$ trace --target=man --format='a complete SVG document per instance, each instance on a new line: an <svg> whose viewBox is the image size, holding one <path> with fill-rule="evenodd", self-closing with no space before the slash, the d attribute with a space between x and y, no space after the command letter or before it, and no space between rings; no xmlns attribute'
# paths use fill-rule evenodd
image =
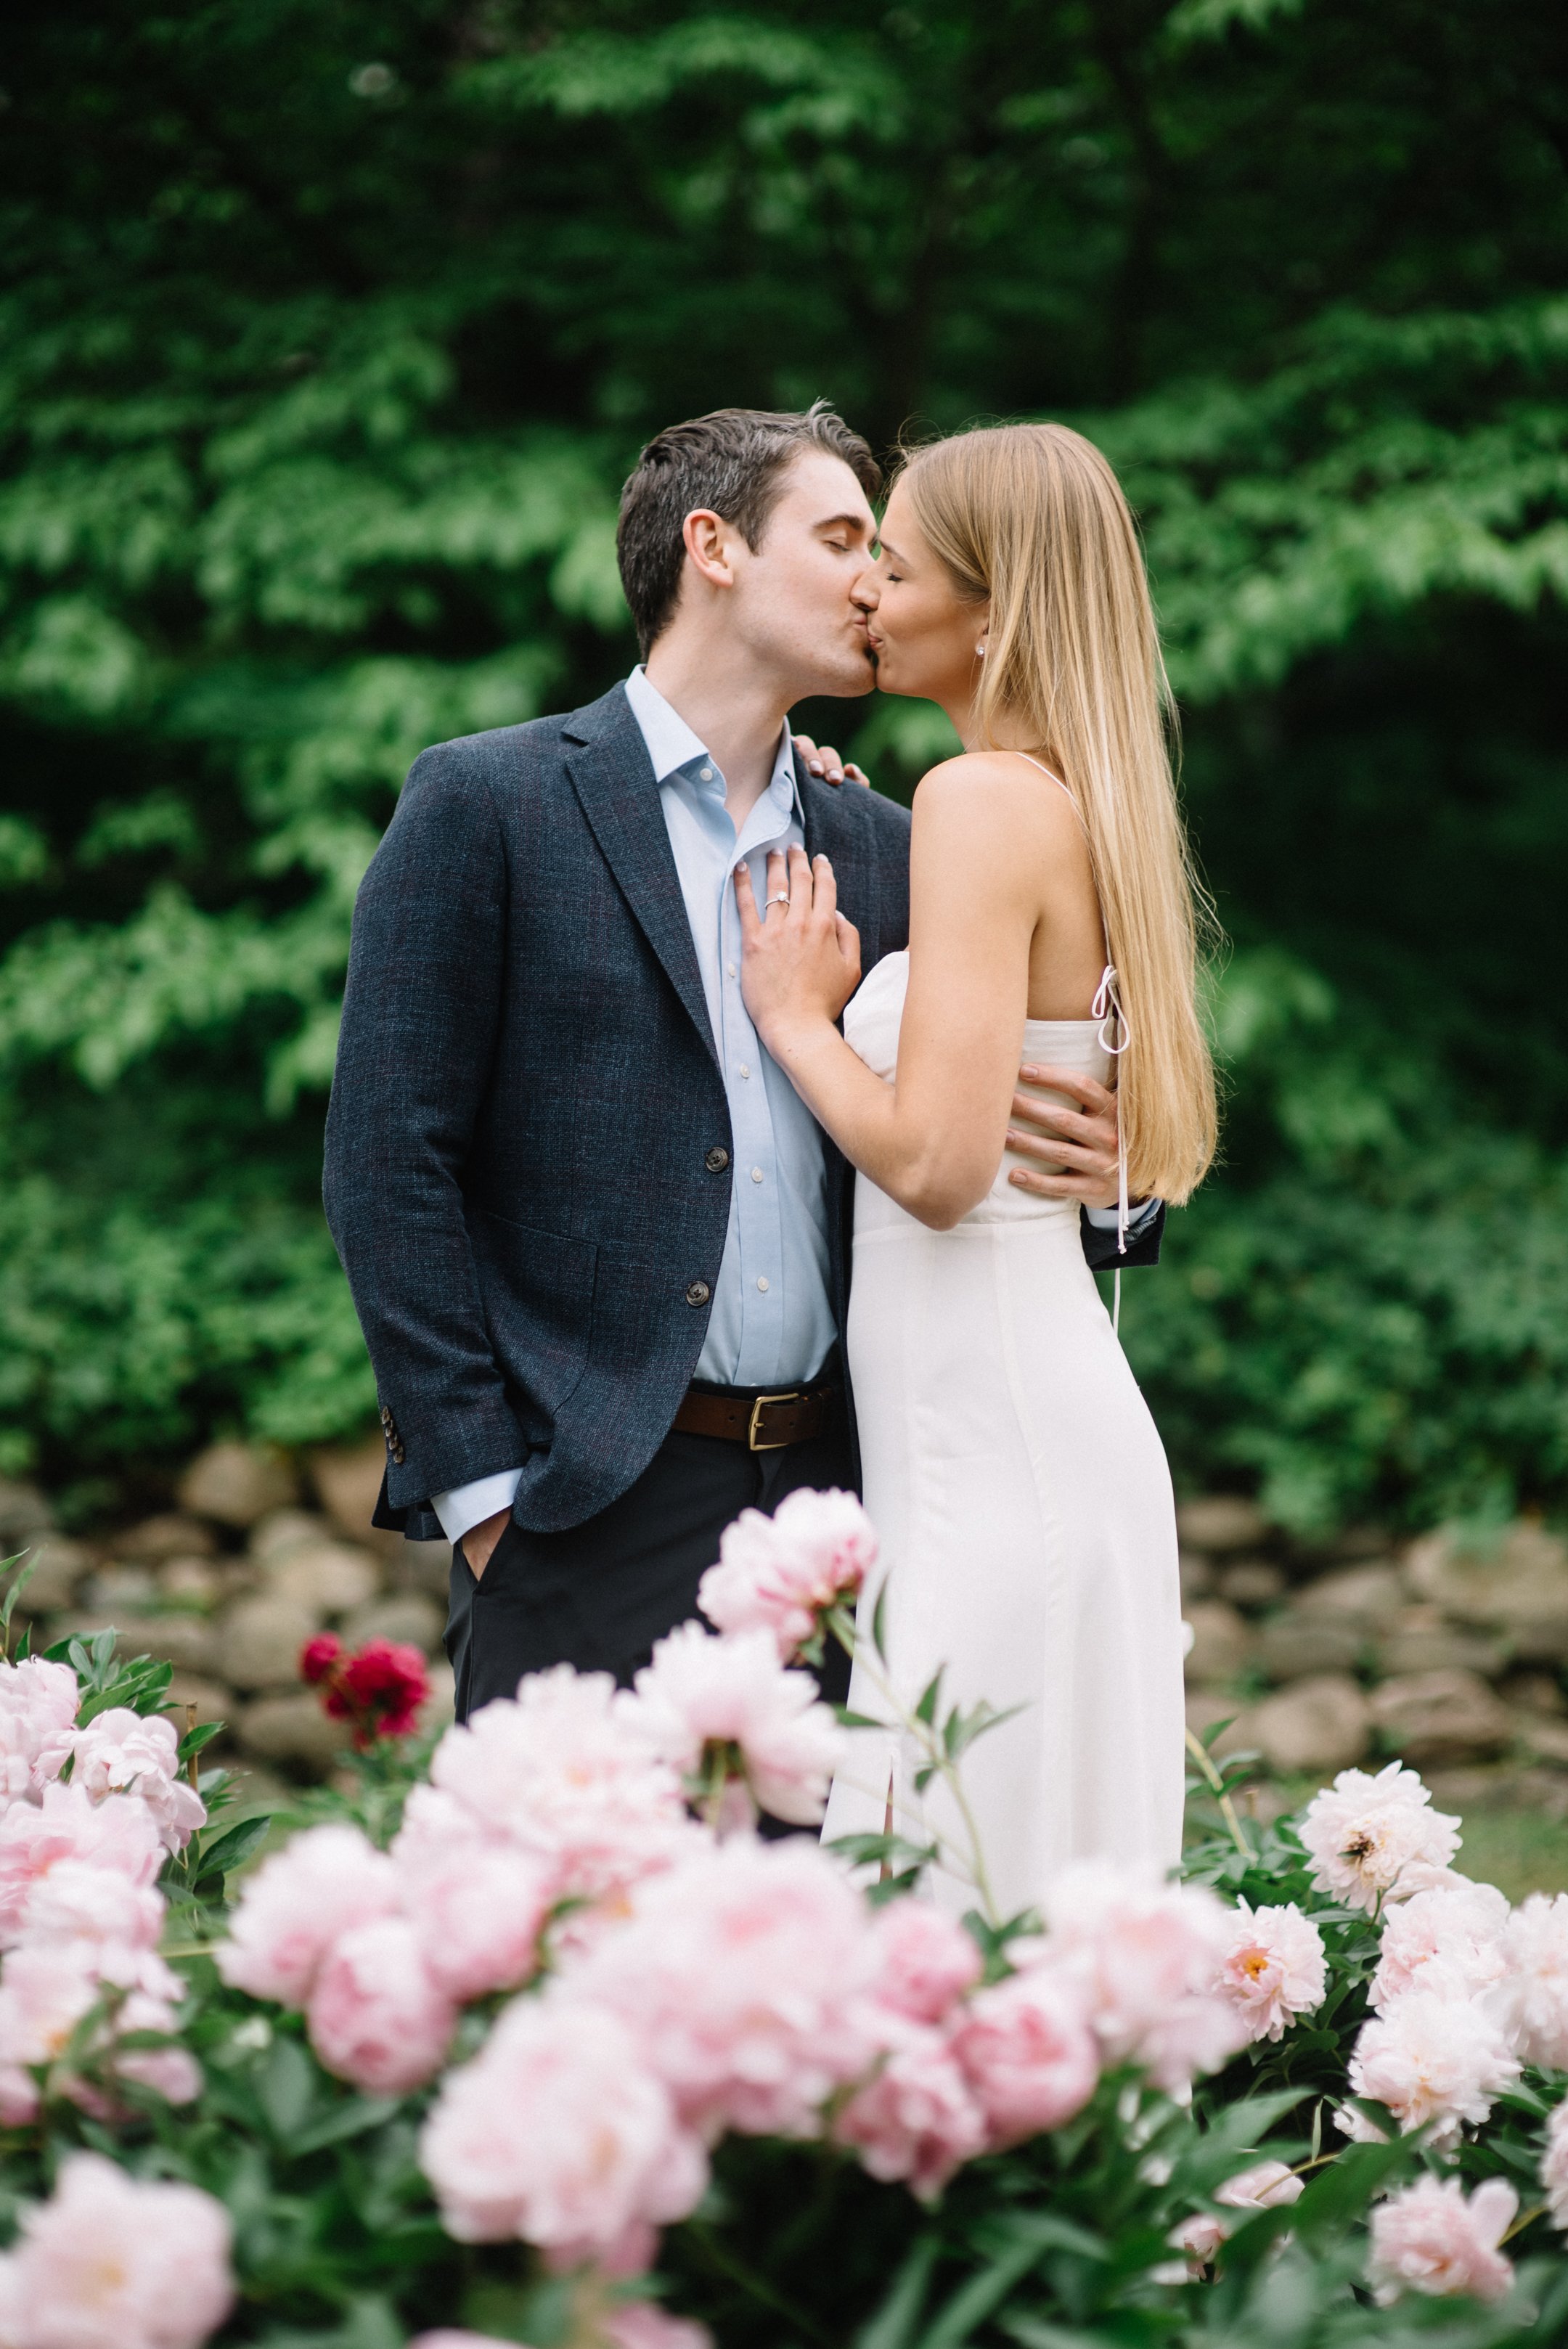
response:
<svg viewBox="0 0 1568 2349"><path fill-rule="evenodd" d="M376 1523L453 1541L449 1640L460 1716L561 1660L628 1680L663 1633L689 1616L723 1527L749 1505L771 1510L791 1489L856 1482L852 1406L842 1380L851 1174L755 1038L742 1000L732 869L744 857L763 895L768 849L795 843L829 857L867 968L907 942L909 816L867 790L834 788L792 749L786 713L807 696L860 697L875 685L866 625L878 472L867 444L821 403L804 415L727 410L670 429L646 448L622 497L618 559L646 666L587 709L435 747L418 760L358 896L327 1146L326 1206L376 1370L389 1461ZM1114 1102L1092 1087L1085 1117L1020 1104L1046 1135L1035 1187L1106 1209L1115 1192ZM1158 1208L1122 1262L1158 1256ZM1085 1225L1090 1262L1115 1255L1115 1233Z"/></svg>

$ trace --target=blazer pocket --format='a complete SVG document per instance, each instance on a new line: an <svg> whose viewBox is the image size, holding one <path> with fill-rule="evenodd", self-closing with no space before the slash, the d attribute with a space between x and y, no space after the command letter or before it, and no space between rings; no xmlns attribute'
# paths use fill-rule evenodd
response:
<svg viewBox="0 0 1568 2349"><path fill-rule="evenodd" d="M597 1251L594 1242L522 1225L470 1204L467 1216L489 1331L497 1359L512 1388L520 1423L531 1442L546 1441L556 1417L583 1377L590 1356Z"/></svg>

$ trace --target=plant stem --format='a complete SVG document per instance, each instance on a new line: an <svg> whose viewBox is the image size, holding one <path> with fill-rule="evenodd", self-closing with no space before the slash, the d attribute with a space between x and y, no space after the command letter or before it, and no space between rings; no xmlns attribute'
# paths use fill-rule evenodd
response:
<svg viewBox="0 0 1568 2349"><path fill-rule="evenodd" d="M897 1718L897 1725L914 1739L934 1771L945 1783L958 1811L969 1846L966 1862L961 1868L978 1895L988 1923L994 1927L1002 1922L988 1877L978 1826L962 1786L961 1772L947 1754L932 1724L923 1722L904 1706L888 1679L859 1640L855 1623L842 1607L835 1606L826 1618L829 1628ZM940 1850L950 1851L939 1833L934 1837Z"/></svg>
<svg viewBox="0 0 1568 2349"><path fill-rule="evenodd" d="M1220 1813L1239 1851L1250 1859L1256 1856L1246 1837L1230 1795L1207 1750L1189 1727L1184 1733L1187 1746L1218 1799Z"/></svg>

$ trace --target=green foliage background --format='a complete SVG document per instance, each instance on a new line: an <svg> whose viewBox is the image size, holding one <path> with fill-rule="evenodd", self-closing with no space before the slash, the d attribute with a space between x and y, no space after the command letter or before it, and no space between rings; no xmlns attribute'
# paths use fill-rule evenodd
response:
<svg viewBox="0 0 1568 2349"><path fill-rule="evenodd" d="M861 16L815 0L766 0L732 14L620 0L172 0L24 1L11 19L0 165L0 1468L36 1465L88 1503L223 1425L296 1442L353 1431L374 1408L369 1372L316 1201L320 1129L353 891L411 757L427 742L583 700L630 665L611 546L615 492L642 437L662 421L727 401L795 405L825 391L880 442L991 415L1054 413L1090 429L1120 466L1142 517L1184 717L1189 807L1232 950L1214 995L1231 1086L1225 1165L1172 1233L1166 1269L1130 1285L1124 1326L1184 1481L1253 1484L1297 1526L1568 1501L1568 927L1563 921L1568 570L1568 31L1550 0L920 0ZM921 711L888 702L803 712L904 792L934 739Z"/></svg>

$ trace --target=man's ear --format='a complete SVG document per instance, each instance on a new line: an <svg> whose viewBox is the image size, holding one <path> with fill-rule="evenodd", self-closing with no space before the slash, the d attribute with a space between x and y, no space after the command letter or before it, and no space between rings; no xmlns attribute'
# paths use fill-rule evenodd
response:
<svg viewBox="0 0 1568 2349"><path fill-rule="evenodd" d="M711 510L694 510L685 517L681 532L687 554L701 576L712 586L726 588L734 585L734 570L730 552L732 526Z"/></svg>

